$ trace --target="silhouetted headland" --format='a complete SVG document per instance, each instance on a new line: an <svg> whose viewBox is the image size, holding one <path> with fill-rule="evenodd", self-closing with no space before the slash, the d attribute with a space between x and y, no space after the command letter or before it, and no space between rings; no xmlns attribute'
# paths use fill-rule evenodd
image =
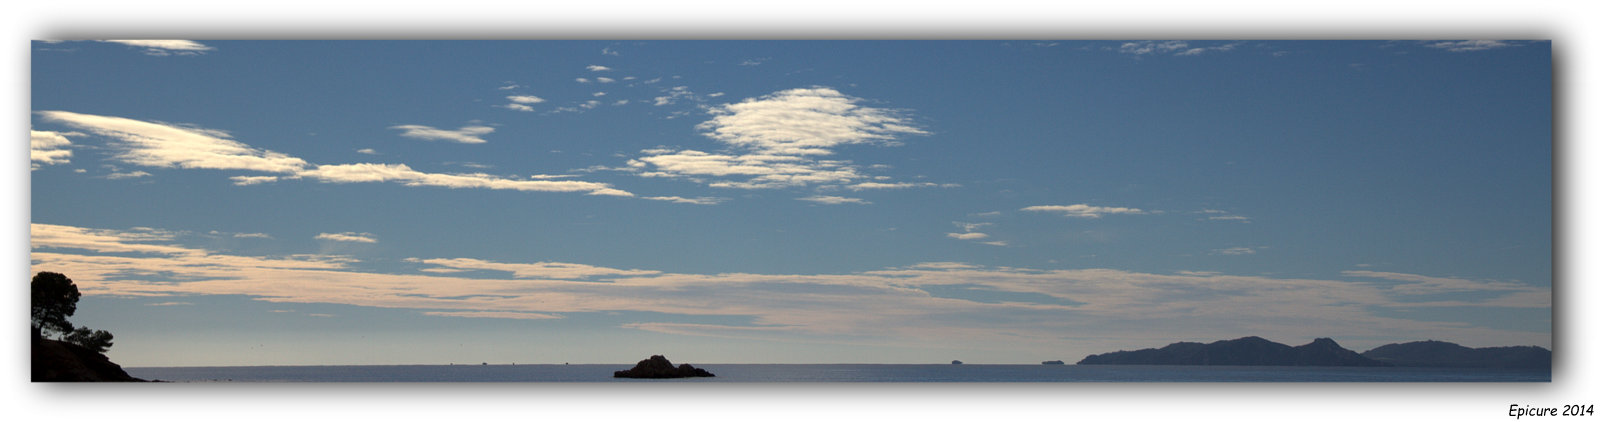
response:
<svg viewBox="0 0 1600 422"><path fill-rule="evenodd" d="M1226 365L1249 366L1392 366L1391 364L1368 358L1340 346L1330 338L1319 338L1308 344L1300 346L1289 346L1252 336L1231 340L1224 340L1206 344L1190 342L1179 342L1157 349L1145 349L1133 351L1121 351L1087 356L1076 364L1083 365L1109 364L1114 365Z"/></svg>
<svg viewBox="0 0 1600 422"><path fill-rule="evenodd" d="M653 355L648 359L640 361L636 366L629 370L617 371L613 374L615 378L675 378L698 377L714 377L715 375L703 369L696 368L688 364L674 367L671 362L661 355Z"/></svg>
<svg viewBox="0 0 1600 422"><path fill-rule="evenodd" d="M1427 340L1405 343L1389 344L1361 353L1365 357L1399 366L1412 367L1512 368L1550 368L1552 360L1551 350L1535 346L1522 346L1471 348L1444 341Z"/></svg>
<svg viewBox="0 0 1600 422"><path fill-rule="evenodd" d="M1064 365L1064 361L1058 360L1050 360L1048 361L1043 361L1042 364L1047 365Z"/></svg>
<svg viewBox="0 0 1600 422"><path fill-rule="evenodd" d="M82 346L62 341L45 339L34 334L31 349L31 378L33 382L141 382L146 381L130 376L118 365L112 362L104 355Z"/></svg>

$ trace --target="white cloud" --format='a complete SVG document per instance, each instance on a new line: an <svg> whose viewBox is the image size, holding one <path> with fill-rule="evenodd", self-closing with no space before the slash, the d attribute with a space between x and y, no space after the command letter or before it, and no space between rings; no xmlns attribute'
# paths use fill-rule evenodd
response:
<svg viewBox="0 0 1600 422"><path fill-rule="evenodd" d="M526 104L541 103L547 101L539 97L531 95L514 95L505 97L509 100L515 103Z"/></svg>
<svg viewBox="0 0 1600 422"><path fill-rule="evenodd" d="M1248 217L1236 215L1224 210L1206 209L1198 212L1202 214L1210 214L1204 219L1208 221L1237 221L1243 223L1250 223L1251 219Z"/></svg>
<svg viewBox="0 0 1600 422"><path fill-rule="evenodd" d="M270 235L265 233L236 233L231 236L237 238L253 238L270 239L274 238Z"/></svg>
<svg viewBox="0 0 1600 422"><path fill-rule="evenodd" d="M729 145L763 153L782 155L824 155L833 153L828 148L849 144L883 143L901 135L927 133L915 127L911 121L892 110L858 106L859 99L846 96L836 90L818 87L786 90L762 97L712 108L709 112L715 117L697 126L711 138Z"/></svg>
<svg viewBox="0 0 1600 422"><path fill-rule="evenodd" d="M1453 52L1463 52L1478 51L1499 48L1514 46L1516 44L1495 40L1464 40L1462 41L1443 41L1427 43L1423 45L1432 48L1444 49Z"/></svg>
<svg viewBox="0 0 1600 422"><path fill-rule="evenodd" d="M574 80L580 83L590 83L591 81L589 79L585 78L577 78Z"/></svg>
<svg viewBox="0 0 1600 422"><path fill-rule="evenodd" d="M714 117L696 126L708 137L722 144L724 151L712 153L689 149L678 150L659 148L643 151L647 155L630 161L629 165L642 176L687 178L714 187L744 189L766 189L855 183L868 177L850 161L820 158L835 154L834 149L842 145L861 144L895 145L897 136L927 133L897 111L856 105L863 100L844 95L833 89L820 87L787 90L761 97L710 108L707 112ZM694 94L680 85L669 90L668 95L656 98L656 105L665 105ZM859 183L853 190L898 188L911 186L880 182Z"/></svg>
<svg viewBox="0 0 1600 422"><path fill-rule="evenodd" d="M1257 252L1254 248L1246 247L1230 247L1232 248L1216 249L1211 252L1215 254L1228 255L1249 255L1254 254Z"/></svg>
<svg viewBox="0 0 1600 422"><path fill-rule="evenodd" d="M927 182L920 183L900 182L887 183L877 182L863 182L845 186L845 188L854 191L888 189L902 189L920 187L958 187L961 185L955 184L943 184Z"/></svg>
<svg viewBox="0 0 1600 422"><path fill-rule="evenodd" d="M377 240L372 233L365 233L346 232L342 233L320 233L313 238L320 240L327 240L341 242L368 243L377 243Z"/></svg>
<svg viewBox="0 0 1600 422"><path fill-rule="evenodd" d="M480 173L456 174L429 173L417 171L404 164L357 163L359 164L321 165L314 169L301 172L299 176L332 183L396 182L409 186L432 186L452 188L477 188L506 190L556 192L587 192L592 195L633 196L630 193L612 188L608 184L570 180L516 180Z"/></svg>
<svg viewBox="0 0 1600 422"><path fill-rule="evenodd" d="M593 97L602 97L608 94L605 92L595 92L590 95Z"/></svg>
<svg viewBox="0 0 1600 422"><path fill-rule="evenodd" d="M522 104L508 104L502 107L517 111L528 112L532 112L536 110L529 106Z"/></svg>
<svg viewBox="0 0 1600 422"><path fill-rule="evenodd" d="M308 164L302 159L271 151L256 149L237 141L231 140L225 132L191 127L184 127L115 117L81 114L62 111L44 111L37 113L46 120L64 124L118 140L110 147L120 151L114 158L126 163L152 167L227 170L246 170L276 173L294 173Z"/></svg>
<svg viewBox="0 0 1600 422"><path fill-rule="evenodd" d="M130 172L114 172L106 175L105 178L114 180L118 179L137 178L152 176L150 173L143 171L132 171Z"/></svg>
<svg viewBox="0 0 1600 422"><path fill-rule="evenodd" d="M952 222L957 226L961 228L965 232L971 232L980 228L988 226L993 225L993 223L986 223L988 222L980 223Z"/></svg>
<svg viewBox="0 0 1600 422"><path fill-rule="evenodd" d="M407 258L406 262L414 262L454 269L502 271L510 273L514 279L588 280L597 277L641 276L661 274L659 271L635 270L627 270L561 262L539 262L530 264L514 263L504 263L467 258L431 259Z"/></svg>
<svg viewBox="0 0 1600 422"><path fill-rule="evenodd" d="M275 182L279 180L279 176L232 176L229 180L233 180L235 185L244 186Z"/></svg>
<svg viewBox="0 0 1600 422"><path fill-rule="evenodd" d="M1133 215L1142 214L1148 214L1148 212L1137 208L1093 206L1085 204L1063 205L1055 205L1030 206L1021 209L1022 211L1062 213L1064 217L1089 218L1098 218L1108 214L1129 214Z"/></svg>
<svg viewBox="0 0 1600 422"><path fill-rule="evenodd" d="M30 157L33 168L36 169L41 165L69 164L72 151L66 148L71 146L70 140L62 133L47 131L30 131Z"/></svg>
<svg viewBox="0 0 1600 422"><path fill-rule="evenodd" d="M367 163L328 165L312 165L301 159L276 152L257 149L229 138L225 132L193 127L182 127L115 117L87 115L60 111L39 112L44 119L59 122L118 140L112 147L122 151L115 158L127 163L156 167L246 170L286 174L282 176L270 175L235 176L229 178L237 185L251 185L287 179L308 178L329 183L394 182L410 186L428 186L548 192L586 192L592 195L617 196L633 196L608 184L570 180L519 180L479 173L463 174L428 173L415 170L404 164L381 164ZM487 127L468 127L456 132L439 130L423 126L395 126L407 131L406 136L429 137L468 137L493 131ZM148 172L136 171L125 173L113 173L113 177L149 176Z"/></svg>
<svg viewBox="0 0 1600 422"><path fill-rule="evenodd" d="M601 50L601 54L603 55L616 56L620 56L620 53L616 51L609 47L606 47Z"/></svg>
<svg viewBox="0 0 1600 422"><path fill-rule="evenodd" d="M963 240L972 240L983 239L989 237L986 233L972 232L966 232L964 233L947 233L947 236L953 238Z"/></svg>
<svg viewBox="0 0 1600 422"><path fill-rule="evenodd" d="M1243 44L1242 41L1210 46L1196 47L1185 41L1170 40L1168 41L1139 41L1122 43L1117 49L1118 52L1137 56L1167 54L1178 56L1191 56L1203 54L1209 52L1221 52L1230 51Z"/></svg>
<svg viewBox="0 0 1600 422"><path fill-rule="evenodd" d="M201 54L213 50L213 48L191 40L102 40L103 42L116 43L145 49L145 54L159 56L163 56L175 54L184 55L190 55Z"/></svg>
<svg viewBox="0 0 1600 422"><path fill-rule="evenodd" d="M1136 42L1125 42L1119 47L1118 51L1126 54L1141 55L1163 53L1186 50L1188 49L1188 43L1181 41L1138 41Z"/></svg>
<svg viewBox="0 0 1600 422"><path fill-rule="evenodd" d="M397 125L389 128L403 131L399 136L425 140L443 140L468 144L479 144L488 142L479 137L493 132L494 128L486 126L465 126L455 130L445 130L423 125Z"/></svg>
<svg viewBox="0 0 1600 422"><path fill-rule="evenodd" d="M858 198L854 198L834 196L829 196L818 195L809 197L795 198L799 200L831 205L846 204L871 204L871 202Z"/></svg>
<svg viewBox="0 0 1600 422"><path fill-rule="evenodd" d="M615 80L611 78L603 77L597 77L596 80L597 81L601 83L611 83L615 82Z"/></svg>
<svg viewBox="0 0 1600 422"><path fill-rule="evenodd" d="M604 66L596 65L590 65L586 67L590 71L596 72L607 71L611 71L612 69L608 67Z"/></svg>
<svg viewBox="0 0 1600 422"><path fill-rule="evenodd" d="M377 151L371 148L362 148L364 149L359 149L355 151L358 153L369 155L378 155Z"/></svg>
<svg viewBox="0 0 1600 422"><path fill-rule="evenodd" d="M658 106L664 106L673 104L682 99L687 98L694 99L694 93L688 90L686 86L676 86L662 91L667 95L655 97L653 105Z"/></svg>
<svg viewBox="0 0 1600 422"><path fill-rule="evenodd" d="M714 205L726 201L726 198L708 197L687 198L678 196L655 196L653 197L643 197L643 199L680 203L702 205Z"/></svg>

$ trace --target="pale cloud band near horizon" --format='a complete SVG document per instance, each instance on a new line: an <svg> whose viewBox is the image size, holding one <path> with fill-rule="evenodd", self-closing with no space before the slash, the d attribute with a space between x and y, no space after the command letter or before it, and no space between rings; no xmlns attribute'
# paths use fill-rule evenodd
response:
<svg viewBox="0 0 1600 422"><path fill-rule="evenodd" d="M690 316L737 316L750 318L749 325L640 321L627 327L680 334L797 340L823 337L925 341L955 338L976 342L1019 341L1066 347L1059 339L1063 331L1084 337L1119 336L1120 330L1136 329L1148 336L1303 335L1306 326L1325 327L1322 336L1429 338L1456 337L1510 344L1549 344L1549 333L1511 330L1460 323L1402 319L1390 316L1396 310L1470 306L1486 308L1549 308L1551 290L1517 283L1467 280L1400 273L1353 271L1344 275L1378 281L1358 281L1230 275L1198 271L1158 274L1106 269L1055 270L980 266L962 263L932 263L847 274L689 274L556 262L509 263L470 258L412 258L405 261L425 266L415 274L370 272L353 269L350 257L309 255L281 258L240 256L180 245L180 234L157 229L115 230L32 224L33 270L69 273L86 295L144 297L243 295L270 302L321 303L414 310L433 316L557 320L575 313L638 311ZM977 289L1014 295L1019 299L999 302L977 301L931 293L953 289ZM162 274L165 280L145 280L133 274Z"/></svg>

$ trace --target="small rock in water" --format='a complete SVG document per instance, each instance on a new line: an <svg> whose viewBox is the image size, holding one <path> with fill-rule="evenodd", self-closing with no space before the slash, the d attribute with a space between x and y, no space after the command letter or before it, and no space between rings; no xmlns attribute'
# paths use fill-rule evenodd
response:
<svg viewBox="0 0 1600 422"><path fill-rule="evenodd" d="M614 378L674 378L697 377L712 377L716 376L702 369L695 368L691 365L685 364L675 367L662 355L653 355L648 359L640 361L634 368L627 370L614 372Z"/></svg>

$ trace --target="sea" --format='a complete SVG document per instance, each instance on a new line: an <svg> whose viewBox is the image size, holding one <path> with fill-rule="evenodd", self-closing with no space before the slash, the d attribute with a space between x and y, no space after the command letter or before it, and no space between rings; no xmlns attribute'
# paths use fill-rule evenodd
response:
<svg viewBox="0 0 1600 422"><path fill-rule="evenodd" d="M1312 383L1367 382L1518 383L1551 381L1551 370L1463 368L1197 366L1110 365L905 364L693 364L714 373L715 378L641 379L613 378L613 372L631 368L632 364L494 364L490 365L411 365L148 367L123 368L131 375L142 379L184 383L430 383L441 382L486 383L512 382L519 383L833 383L1072 383L1077 382L1152 383L1221 382L1305 382Z"/></svg>

